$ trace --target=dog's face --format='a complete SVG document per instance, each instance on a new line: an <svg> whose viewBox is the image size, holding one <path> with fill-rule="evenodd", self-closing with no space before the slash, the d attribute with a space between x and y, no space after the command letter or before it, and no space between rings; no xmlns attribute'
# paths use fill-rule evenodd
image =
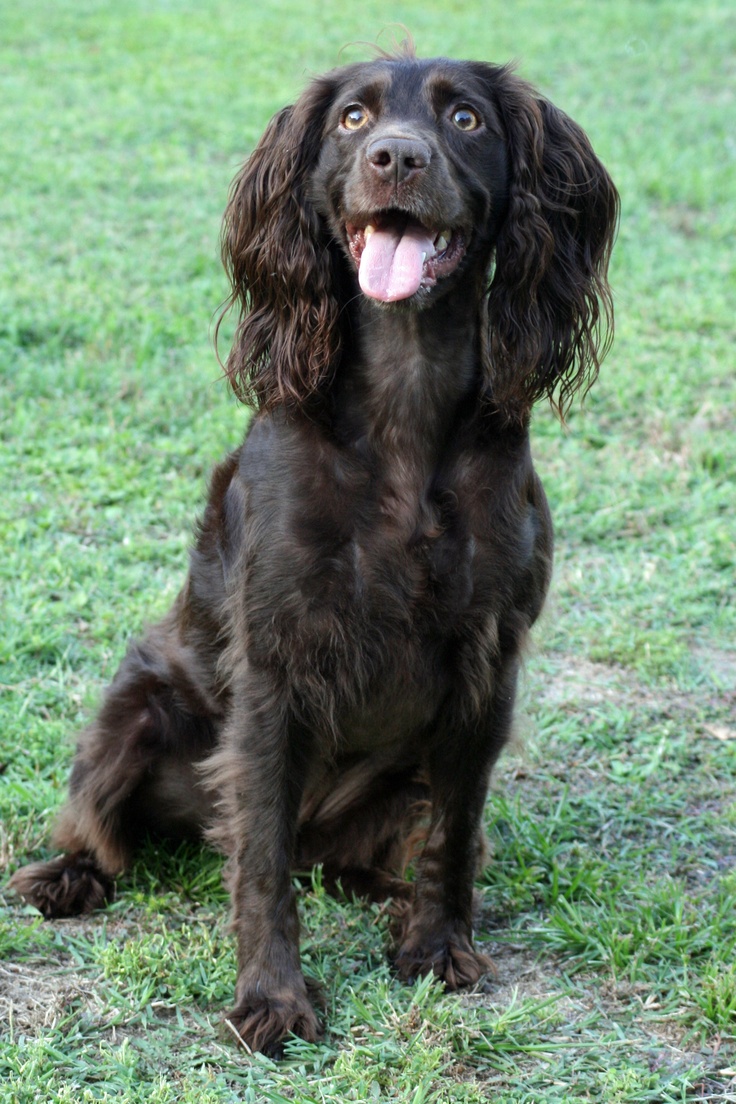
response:
<svg viewBox="0 0 736 1104"><path fill-rule="evenodd" d="M347 67L325 119L322 147L310 186L312 200L356 270L362 292L376 302L423 306L452 286L457 275L471 265L486 265L508 202L510 175L504 130L487 81L469 65L446 60L423 62L377 62Z"/></svg>
<svg viewBox="0 0 736 1104"><path fill-rule="evenodd" d="M440 59L422 60L405 53L337 69L311 82L297 102L277 112L234 183L224 225L223 255L241 317L226 368L237 394L264 409L301 404L331 385L355 336L349 308L358 294L378 312L426 309L441 300L442 312L476 327L484 388L507 418L523 424L534 402L546 394L564 410L575 392L592 383L609 342L612 305L606 274L618 216L618 193L581 128L505 66Z"/></svg>

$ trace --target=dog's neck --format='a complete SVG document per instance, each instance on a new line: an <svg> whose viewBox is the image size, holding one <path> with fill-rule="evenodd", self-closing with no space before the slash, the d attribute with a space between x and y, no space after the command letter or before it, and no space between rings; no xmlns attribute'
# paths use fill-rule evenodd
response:
<svg viewBox="0 0 736 1104"><path fill-rule="evenodd" d="M393 307L374 304L362 296L353 303L353 344L348 375L343 364L337 398L338 410L361 436L368 439L377 452L402 453L408 462L412 460L421 467L433 464L442 451L450 427L456 423L458 407L479 387L478 286L470 275L435 302L420 310L398 305Z"/></svg>

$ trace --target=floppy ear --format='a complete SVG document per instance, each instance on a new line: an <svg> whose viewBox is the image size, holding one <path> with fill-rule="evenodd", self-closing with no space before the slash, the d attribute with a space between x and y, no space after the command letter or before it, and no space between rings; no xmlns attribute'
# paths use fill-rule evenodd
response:
<svg viewBox="0 0 736 1104"><path fill-rule="evenodd" d="M334 292L333 259L322 237L319 219L307 198L308 175L318 156L324 116L334 94L333 83L326 77L313 82L296 105L284 108L272 120L233 184L223 223L222 255L233 289L217 324L217 330L233 305L239 309L239 321L225 370L238 397L263 409L303 403L328 377L336 361L340 346L339 303Z"/></svg>
<svg viewBox="0 0 736 1104"><path fill-rule="evenodd" d="M607 172L597 158L584 131L560 110L536 95L531 87L504 68L496 71L492 90L502 114L509 150L511 178L508 211L496 242L494 271L488 302L490 332L486 348L487 376L494 402L505 407L511 416L526 417L533 403L546 393L562 417L579 388L585 392L596 378L600 362L611 344L613 329L613 304L606 274L618 222L619 196Z"/></svg>

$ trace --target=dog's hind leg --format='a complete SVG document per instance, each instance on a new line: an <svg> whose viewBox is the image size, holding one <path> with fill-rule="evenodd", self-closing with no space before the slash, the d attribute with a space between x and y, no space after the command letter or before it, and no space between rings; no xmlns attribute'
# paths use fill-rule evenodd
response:
<svg viewBox="0 0 736 1104"><path fill-rule="evenodd" d="M131 646L107 692L97 719L79 737L70 783L68 800L57 820L52 841L66 853L50 862L37 862L17 871L9 885L48 918L80 914L101 906L112 894L115 877L129 865L135 845L148 833L178 838L199 833L208 814L209 798L199 783L194 764L211 752L218 730L223 703L207 687L209 681L194 650L182 643L176 609L142 641Z"/></svg>

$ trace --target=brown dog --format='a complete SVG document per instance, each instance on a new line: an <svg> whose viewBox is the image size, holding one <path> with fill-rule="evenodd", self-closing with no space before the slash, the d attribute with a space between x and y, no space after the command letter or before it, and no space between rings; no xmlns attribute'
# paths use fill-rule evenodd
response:
<svg viewBox="0 0 736 1104"><path fill-rule="evenodd" d="M144 833L178 836L208 830L228 854L239 962L233 1023L249 1046L274 1051L290 1031L314 1040L319 1029L301 970L291 867L322 862L327 880L375 898L399 897L408 904L394 964L403 979L434 971L451 988L476 982L490 964L472 946L471 903L490 770L509 733L520 652L544 601L553 554L548 507L530 457L528 427L532 404L546 394L562 405L595 377L612 314L606 272L618 214L618 194L581 129L503 66L416 58L407 52L336 70L312 82L298 103L275 116L235 183L225 221L224 254L241 318L227 368L233 385L259 408L243 446L215 470L185 585L169 614L124 659L95 723L80 736L70 788L54 837L65 856L18 871L12 885L48 917L83 912L102 904ZM423 816L427 820L414 883L402 881L408 843Z"/></svg>

